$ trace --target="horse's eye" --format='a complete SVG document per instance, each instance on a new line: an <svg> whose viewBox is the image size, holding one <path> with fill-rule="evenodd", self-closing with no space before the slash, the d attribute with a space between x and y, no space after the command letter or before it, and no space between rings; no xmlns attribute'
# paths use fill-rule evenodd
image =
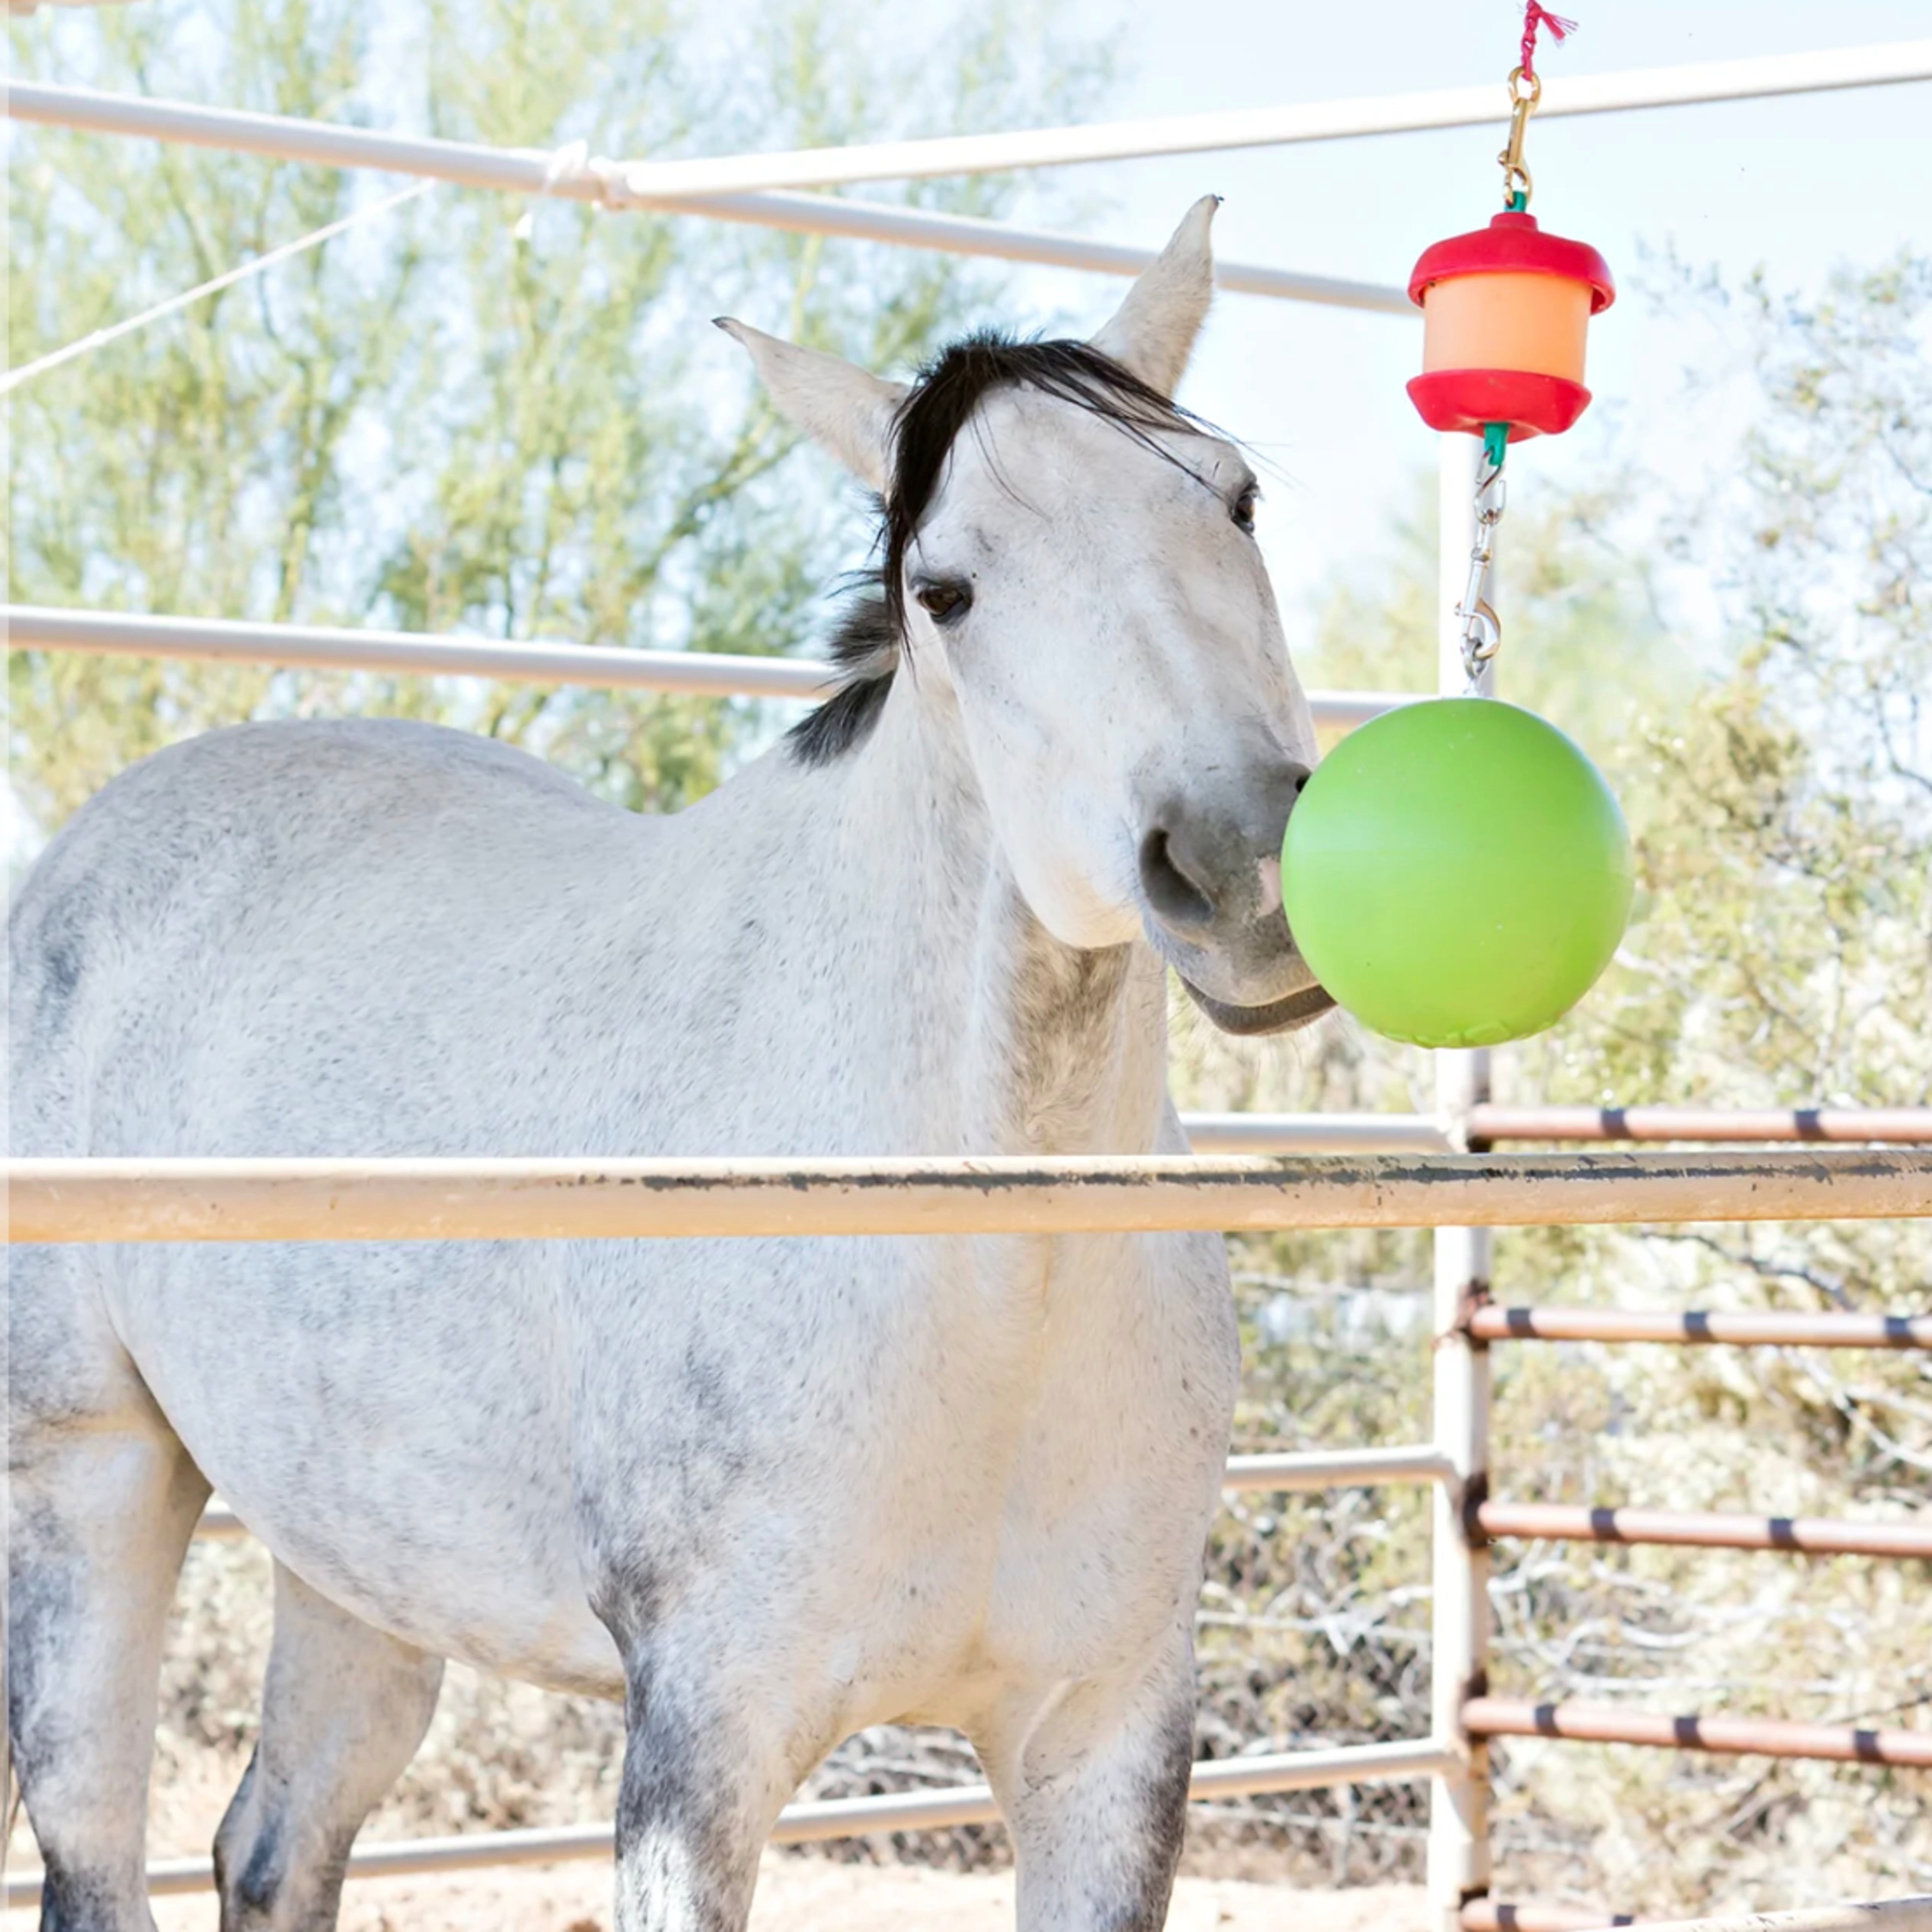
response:
<svg viewBox="0 0 1932 1932"><path fill-rule="evenodd" d="M927 580L915 585L914 593L918 604L942 626L957 621L970 607L973 598L970 586L962 579Z"/></svg>
<svg viewBox="0 0 1932 1932"><path fill-rule="evenodd" d="M1259 494L1258 486L1251 483L1245 487L1232 507L1230 513L1233 523L1244 532L1252 535L1255 530L1255 512Z"/></svg>

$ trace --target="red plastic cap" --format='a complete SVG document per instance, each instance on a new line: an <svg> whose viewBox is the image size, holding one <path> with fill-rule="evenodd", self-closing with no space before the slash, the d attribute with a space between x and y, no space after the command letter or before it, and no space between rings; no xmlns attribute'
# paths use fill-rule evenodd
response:
<svg viewBox="0 0 1932 1932"><path fill-rule="evenodd" d="M1540 434L1562 434L1575 424L1592 400L1592 392L1580 383L1547 374L1506 370L1459 369L1432 371L1412 379L1406 389L1425 422L1438 430L1481 434L1490 423L1506 422L1510 425L1509 442L1514 443Z"/></svg>
<svg viewBox="0 0 1932 1932"><path fill-rule="evenodd" d="M1592 314L1600 313L1614 302L1615 289L1610 268L1600 253L1587 244L1542 232L1535 218L1526 213L1505 212L1494 216L1487 228L1447 238L1427 248L1416 263L1408 286L1410 299L1420 305L1427 288L1436 281L1462 274L1490 272L1543 273L1589 284L1592 290Z"/></svg>

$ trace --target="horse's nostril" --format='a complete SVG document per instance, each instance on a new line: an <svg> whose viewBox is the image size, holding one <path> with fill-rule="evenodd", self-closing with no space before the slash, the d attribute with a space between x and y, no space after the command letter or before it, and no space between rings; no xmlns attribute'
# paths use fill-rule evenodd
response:
<svg viewBox="0 0 1932 1932"><path fill-rule="evenodd" d="M1168 832L1157 827L1144 836L1139 852L1139 871L1143 889L1151 910L1167 924L1186 928L1203 928L1213 924L1216 908L1211 894L1178 863Z"/></svg>
<svg viewBox="0 0 1932 1932"><path fill-rule="evenodd" d="M1309 770L1303 770L1294 778L1293 782L1293 790L1298 797L1301 794L1312 774Z"/></svg>

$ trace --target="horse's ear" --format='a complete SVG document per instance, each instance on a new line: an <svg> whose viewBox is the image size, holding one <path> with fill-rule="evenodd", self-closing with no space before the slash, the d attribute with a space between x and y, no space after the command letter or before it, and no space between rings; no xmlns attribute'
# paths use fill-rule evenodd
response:
<svg viewBox="0 0 1932 1932"><path fill-rule="evenodd" d="M716 324L748 350L775 405L787 419L810 436L874 491L884 493L890 466L893 416L908 392L903 386L882 380L836 356L784 341L730 318L718 318Z"/></svg>
<svg viewBox="0 0 1932 1932"><path fill-rule="evenodd" d="M1114 316L1092 338L1092 345L1165 395L1172 396L1185 370L1197 334L1207 314L1214 287L1210 230L1221 198L1208 195L1191 207L1161 254L1138 276Z"/></svg>

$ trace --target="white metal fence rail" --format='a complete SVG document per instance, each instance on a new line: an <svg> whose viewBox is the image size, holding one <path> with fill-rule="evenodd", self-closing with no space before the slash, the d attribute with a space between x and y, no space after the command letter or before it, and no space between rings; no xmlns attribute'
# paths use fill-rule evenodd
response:
<svg viewBox="0 0 1932 1932"><path fill-rule="evenodd" d="M1490 1230L1466 1222L1436 1229L1432 1239L1432 1442L1454 1473L1432 1496L1430 1686L1432 1734L1453 1748L1453 1760L1432 1780L1426 1870L1432 1932L1452 1932L1468 1900L1489 1894L1492 1862L1487 1814L1490 1784L1486 1744L1463 1724L1462 1704L1484 1683L1489 1645L1489 1552L1467 1535L1462 1519L1466 1498L1486 1481L1490 1427L1490 1376L1487 1355L1474 1346L1462 1322L1466 1309L1488 1291L1493 1245ZM1472 507L1478 454L1473 439L1447 435L1438 440L1437 508L1437 680L1439 691L1454 694L1467 685L1457 610L1477 531ZM1466 1143L1468 1116L1490 1096L1490 1055L1480 1049L1434 1054L1437 1108ZM1493 696L1497 676L1493 659L1480 672L1480 688Z"/></svg>
<svg viewBox="0 0 1932 1932"><path fill-rule="evenodd" d="M264 154L325 165L425 174L466 185L638 206L752 193L1274 146L1490 124L1498 119L1494 85L1066 128L688 160L577 158L555 151L500 149L194 105L14 82L6 111L17 118ZM1538 119L1915 82L1932 78L1932 38L1583 76L1546 76Z"/></svg>
<svg viewBox="0 0 1932 1932"><path fill-rule="evenodd" d="M631 194L618 184L622 164L588 160L572 152L507 149L184 104L15 81L4 98L4 112L20 120L182 142L300 162L412 175L471 188L562 197L964 255L1126 276L1136 274L1154 259L1156 250L991 220L820 194L785 193ZM1403 289L1232 261L1216 263L1217 284L1232 292L1412 317L1418 314Z"/></svg>
<svg viewBox="0 0 1932 1932"><path fill-rule="evenodd" d="M707 697L742 696L807 702L825 697L833 668L824 662L773 656L491 640L370 628L332 628L2 604L0 616L10 648L431 676L479 677L510 682L634 689ZM1349 729L1414 698L1406 694L1341 692L1310 694L1318 723Z"/></svg>
<svg viewBox="0 0 1932 1932"><path fill-rule="evenodd" d="M1199 1762L1191 1780L1190 1796L1196 1802L1429 1776L1446 1762L1446 1753L1424 1740L1245 1756ZM347 1876L362 1879L610 1858L614 1829L606 1824L364 1843L351 1852ZM998 1823L1000 1815L988 1787L977 1784L931 1790L794 1803L782 1814L771 1842L792 1845L857 1836ZM189 1858L155 1862L148 1868L148 1889L156 1897L206 1892L214 1886L212 1861ZM30 1871L8 1879L5 1900L9 1907L37 1904L40 1896L40 1874Z"/></svg>

